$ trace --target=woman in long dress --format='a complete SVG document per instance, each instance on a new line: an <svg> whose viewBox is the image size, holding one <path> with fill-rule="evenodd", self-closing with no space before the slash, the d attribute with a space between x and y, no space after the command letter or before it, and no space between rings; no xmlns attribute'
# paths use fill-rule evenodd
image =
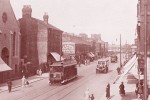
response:
<svg viewBox="0 0 150 100"><path fill-rule="evenodd" d="M88 87L87 90L85 92L84 96L85 100L89 100L90 93Z"/></svg>
<svg viewBox="0 0 150 100"><path fill-rule="evenodd" d="M26 86L25 85L25 81L26 82L25 76L23 76L22 79L22 87Z"/></svg>
<svg viewBox="0 0 150 100"><path fill-rule="evenodd" d="M110 97L110 84L108 83L106 87L106 98L109 99Z"/></svg>

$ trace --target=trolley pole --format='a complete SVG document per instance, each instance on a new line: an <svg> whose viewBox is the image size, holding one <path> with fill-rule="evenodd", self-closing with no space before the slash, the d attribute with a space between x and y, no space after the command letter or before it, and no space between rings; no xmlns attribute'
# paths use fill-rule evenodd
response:
<svg viewBox="0 0 150 100"><path fill-rule="evenodd" d="M60 34L60 60L61 62L62 50L62 34Z"/></svg>
<svg viewBox="0 0 150 100"><path fill-rule="evenodd" d="M144 28L145 32L144 30L145 38L145 42L144 40L145 44L144 42L145 49L144 52L145 50L144 55L145 62L144 66L145 64L144 69L144 100L147 100L147 0L145 0L144 9L145 7L145 15L144 13L145 17L144 15L145 19L144 23L145 21L144 26L145 30Z"/></svg>

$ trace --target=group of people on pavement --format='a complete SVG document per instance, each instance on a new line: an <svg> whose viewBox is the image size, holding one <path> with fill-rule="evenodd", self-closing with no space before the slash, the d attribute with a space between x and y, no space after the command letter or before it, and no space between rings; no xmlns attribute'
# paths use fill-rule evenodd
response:
<svg viewBox="0 0 150 100"><path fill-rule="evenodd" d="M37 73L36 71L37 75L42 76L42 70L41 69L37 69Z"/></svg>
<svg viewBox="0 0 150 100"><path fill-rule="evenodd" d="M25 86L29 85L29 83L27 79L26 79L24 75L22 78L22 87L26 87Z"/></svg>
<svg viewBox="0 0 150 100"><path fill-rule="evenodd" d="M94 94L90 94L90 92L88 88L87 89L84 94L84 100L94 100L95 96L94 98ZM119 86L119 92L121 96L124 96L125 94L125 87L123 82L121 82L121 84ZM107 100L111 99L110 98L110 84L108 83L106 87L106 96Z"/></svg>
<svg viewBox="0 0 150 100"><path fill-rule="evenodd" d="M122 81L121 84L119 86L119 91L120 95L124 96L125 94L125 88L124 90L125 87ZM106 96L107 100L111 99L110 98L110 84L108 83L106 87Z"/></svg>
<svg viewBox="0 0 150 100"><path fill-rule="evenodd" d="M142 99L143 98L143 94L144 90L143 92L144 86L143 81L139 81L136 83L136 87L135 92L139 99ZM147 99L148 97L148 89L147 91Z"/></svg>
<svg viewBox="0 0 150 100"><path fill-rule="evenodd" d="M21 86L24 87L28 85L29 85L29 83L27 79L26 79L24 75L21 80L22 82ZM10 93L12 89L12 80L10 79L9 78L7 82L8 88L8 92Z"/></svg>

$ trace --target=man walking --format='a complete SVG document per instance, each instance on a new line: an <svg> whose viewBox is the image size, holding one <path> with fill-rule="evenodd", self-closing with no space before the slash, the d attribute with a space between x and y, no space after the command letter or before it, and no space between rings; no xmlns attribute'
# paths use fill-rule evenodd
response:
<svg viewBox="0 0 150 100"><path fill-rule="evenodd" d="M8 90L10 94L12 88L12 84L11 80L8 80L7 85L8 83Z"/></svg>

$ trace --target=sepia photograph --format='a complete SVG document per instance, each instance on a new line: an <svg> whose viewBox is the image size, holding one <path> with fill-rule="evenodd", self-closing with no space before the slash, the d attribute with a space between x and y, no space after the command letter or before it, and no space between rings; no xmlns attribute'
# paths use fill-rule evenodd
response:
<svg viewBox="0 0 150 100"><path fill-rule="evenodd" d="M150 0L0 0L0 100L150 100L150 21Z"/></svg>

